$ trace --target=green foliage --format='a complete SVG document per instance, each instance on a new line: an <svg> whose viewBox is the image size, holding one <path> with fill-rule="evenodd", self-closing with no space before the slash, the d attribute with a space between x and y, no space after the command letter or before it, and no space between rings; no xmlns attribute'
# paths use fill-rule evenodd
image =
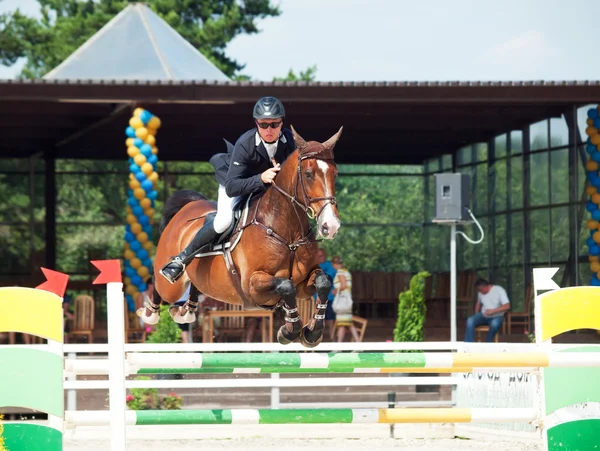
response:
<svg viewBox="0 0 600 451"><path fill-rule="evenodd" d="M298 81L314 81L316 78L316 73L317 67L315 65L308 67L305 71L301 71L298 75L291 69L290 69L286 77L274 77L273 80L275 82L287 81L291 82Z"/></svg>
<svg viewBox="0 0 600 451"><path fill-rule="evenodd" d="M173 320L169 313L169 305L161 305L160 310L160 318L158 323L157 323L155 331L148 336L147 342L152 343L177 343L181 342L181 330Z"/></svg>
<svg viewBox="0 0 600 451"><path fill-rule="evenodd" d="M407 290L399 294L399 298L397 322L394 332L394 342L417 342L424 341L424 325L426 313L426 306L424 293L425 279L431 275L428 272L424 271L416 274L412 277L409 286Z"/></svg>
<svg viewBox="0 0 600 451"><path fill-rule="evenodd" d="M70 0L37 0L41 8L42 18L38 20L28 17L17 11L0 15L0 63L11 66L21 57L26 58L26 64L20 75L21 78L39 78L58 65L128 5L128 0L104 0L92 1ZM231 77L245 66L226 56L225 50L229 42L240 34L258 34L257 20L281 15L279 8L272 5L270 0L220 0L202 1L180 0L146 0L146 4L223 72Z"/></svg>
<svg viewBox="0 0 600 451"><path fill-rule="evenodd" d="M133 388L127 396L126 401L127 407L131 410L180 410L182 405L182 398L172 391L167 395L163 396L159 396L157 388ZM142 376L137 378L140 380L150 380L150 377Z"/></svg>

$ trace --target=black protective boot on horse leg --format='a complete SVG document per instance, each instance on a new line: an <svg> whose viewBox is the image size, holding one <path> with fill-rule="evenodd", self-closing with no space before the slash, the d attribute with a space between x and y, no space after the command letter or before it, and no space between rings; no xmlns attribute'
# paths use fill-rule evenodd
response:
<svg viewBox="0 0 600 451"><path fill-rule="evenodd" d="M302 323L297 307L296 290L291 280L287 279L279 279L276 283L275 290L283 299L282 307L285 312L285 318L286 324L280 327L277 334L277 339L280 344L288 344L296 341L300 335Z"/></svg>
<svg viewBox="0 0 600 451"><path fill-rule="evenodd" d="M183 274L187 265L192 261L195 255L199 251L206 245L211 243L220 235L214 229L213 224L216 213L213 212L206 216L205 221L201 229L197 232L195 236L185 249L176 256L172 258L170 262L159 271L161 275L167 279L172 284L176 282Z"/></svg>
<svg viewBox="0 0 600 451"><path fill-rule="evenodd" d="M324 272L321 271L315 278L315 286L317 291L316 310L313 317L315 321L312 329L309 329L309 324L305 325L301 330L300 342L306 347L315 347L321 342L323 338L325 314L327 306L328 298L332 285L331 281Z"/></svg>

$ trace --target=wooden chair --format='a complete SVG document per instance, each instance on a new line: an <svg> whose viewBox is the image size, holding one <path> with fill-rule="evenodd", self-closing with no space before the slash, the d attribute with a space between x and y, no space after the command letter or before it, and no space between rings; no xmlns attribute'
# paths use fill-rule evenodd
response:
<svg viewBox="0 0 600 451"><path fill-rule="evenodd" d="M518 312L510 311L506 314L505 322L507 329L508 334L512 334L512 327L516 325L517 326L525 326L527 331L531 331L531 303L533 296L533 286L529 285L526 288L523 306L523 310Z"/></svg>
<svg viewBox="0 0 600 451"><path fill-rule="evenodd" d="M476 340L477 342L481 342L483 341L483 337L485 334L486 336L489 331L489 326L485 325L481 325L483 326L478 326L475 328L476 336ZM499 343L499 333L500 331L497 332L494 338L495 343Z"/></svg>
<svg viewBox="0 0 600 451"><path fill-rule="evenodd" d="M476 275L474 271L468 270L458 272L457 277L457 287L456 300L457 318L464 318L468 317L474 306L474 301L476 298L476 291L474 286Z"/></svg>
<svg viewBox="0 0 600 451"><path fill-rule="evenodd" d="M88 343L93 343L94 323L95 325L94 299L88 295L78 295L74 301L74 318L72 321L72 326L70 332L66 333L69 339L73 336L82 336L87 337Z"/></svg>

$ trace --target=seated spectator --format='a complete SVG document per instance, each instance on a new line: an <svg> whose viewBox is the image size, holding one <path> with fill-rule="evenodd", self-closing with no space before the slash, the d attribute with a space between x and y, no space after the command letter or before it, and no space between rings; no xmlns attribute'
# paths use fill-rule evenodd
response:
<svg viewBox="0 0 600 451"><path fill-rule="evenodd" d="M480 278L475 282L475 286L478 291L478 297L475 308L475 314L469 317L466 322L465 342L474 342L475 332L475 328L482 325L489 325L489 331L487 335L486 342L492 342L496 334L500 329L502 325L504 317L504 313L510 309L510 303L505 289L498 285L492 284L486 280Z"/></svg>

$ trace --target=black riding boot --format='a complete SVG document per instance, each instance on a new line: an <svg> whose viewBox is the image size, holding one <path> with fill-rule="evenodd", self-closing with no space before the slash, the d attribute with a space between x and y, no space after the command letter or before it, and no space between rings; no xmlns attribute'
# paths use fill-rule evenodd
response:
<svg viewBox="0 0 600 451"><path fill-rule="evenodd" d="M160 270L160 274L164 277L171 283L175 283L183 274L186 266L193 260L194 256L201 248L215 240L219 234L214 230L213 223L215 215L214 213L207 216L203 227L198 231L193 239L181 253L171 259L171 261Z"/></svg>

